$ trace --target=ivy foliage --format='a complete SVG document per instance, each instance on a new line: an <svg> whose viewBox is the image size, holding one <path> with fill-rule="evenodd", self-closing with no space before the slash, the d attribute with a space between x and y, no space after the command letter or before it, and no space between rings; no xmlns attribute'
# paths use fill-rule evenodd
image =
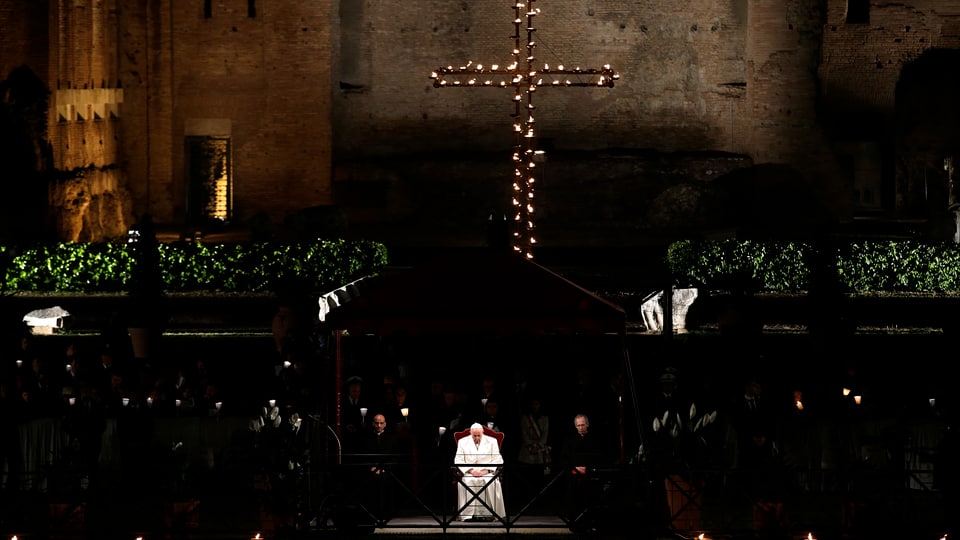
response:
<svg viewBox="0 0 960 540"><path fill-rule="evenodd" d="M808 291L817 283L829 283L847 293L893 292L948 293L960 292L960 246L952 243L927 243L912 241L860 241L830 246L817 246L810 244L790 242L764 242L732 239L718 240L684 240L673 243L667 248L666 263L678 285L703 287L716 290L791 291Z"/></svg>
<svg viewBox="0 0 960 540"><path fill-rule="evenodd" d="M682 240L669 245L665 259L677 285L702 287L714 290L808 291L817 280L826 280L847 293L891 292L960 293L960 246L950 243L926 243L910 241L862 241L824 248L802 243L727 239L719 240ZM370 241L322 240L296 243L215 243L187 242L158 244L159 264L165 292L274 292L284 290L329 290L366 275L375 274L388 263L386 246ZM23 248L0 246L0 252L9 262L2 286L7 293L26 292L107 293L130 291L136 255L130 243L77 243L67 242Z"/></svg>
<svg viewBox="0 0 960 540"><path fill-rule="evenodd" d="M204 243L196 242L164 243L157 245L158 263L164 290L168 292L274 292L295 286L311 290L330 290L365 275L376 274L388 261L385 245L367 241L319 240L311 243L278 244L266 242L245 244L237 243ZM36 292L105 293L129 291L133 285L136 256L133 243L81 243L65 242L16 250L0 247L0 251L7 253L11 261L5 277L4 288L7 292Z"/></svg>

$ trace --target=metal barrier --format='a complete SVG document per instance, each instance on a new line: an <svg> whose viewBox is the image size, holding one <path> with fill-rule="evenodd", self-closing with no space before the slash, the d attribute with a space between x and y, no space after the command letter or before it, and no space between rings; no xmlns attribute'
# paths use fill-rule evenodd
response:
<svg viewBox="0 0 960 540"><path fill-rule="evenodd" d="M458 480L451 463L410 459L386 461L383 456L350 456L344 464L337 448L316 436L301 447L269 443L248 433L245 420L187 419L168 426L150 425L156 444L126 443L94 454L60 433L65 425L52 419L22 427L18 451L5 454L0 470L0 532L68 537L73 534L162 531L188 535L223 531L261 533L310 530L431 528L441 531L459 527L456 489ZM507 514L483 525L510 530L521 528L615 529L627 522L632 529L669 530L685 533L722 532L821 531L838 535L867 531L943 531L956 486L935 482L938 471L929 466L908 469L899 459L880 466L860 465L833 469L783 469L772 471L691 468L667 475L652 475L643 462L594 470L577 486L566 472L506 463L501 472ZM761 472L772 488L759 492L747 479ZM130 435L107 428L103 434L122 442Z"/></svg>

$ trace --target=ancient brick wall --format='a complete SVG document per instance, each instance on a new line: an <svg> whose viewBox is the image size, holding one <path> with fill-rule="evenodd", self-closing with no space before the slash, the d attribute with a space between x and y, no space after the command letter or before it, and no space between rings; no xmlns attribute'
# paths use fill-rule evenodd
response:
<svg viewBox="0 0 960 540"><path fill-rule="evenodd" d="M960 2L953 0L921 0L908 3L871 3L868 23L847 23L846 0L831 0L828 4L823 40L823 52L818 70L823 96L836 110L843 108L866 109L882 115L891 113L894 107L896 85L903 67L920 56L924 51L935 48L960 48Z"/></svg>
<svg viewBox="0 0 960 540"><path fill-rule="evenodd" d="M609 62L623 74L614 88L545 88L536 92L538 141L547 151L546 177L538 189L539 216L545 227L558 227L557 235L543 242L565 241L592 228L608 231L614 226L626 237L682 223L685 209L687 225L709 226L705 206L715 181L730 171L723 156L736 156L736 168L769 163L800 169L798 191L821 193L833 207L844 207L849 199L849 183L838 179L830 146L816 120L817 82L815 75L823 16L818 3L804 0L666 2L660 1L590 3L572 0L537 1L541 13L535 18L536 64L596 67ZM336 189L357 201L359 193L385 191L375 198L388 216L401 214L389 204L408 204L421 192L431 194L433 215L466 199L495 203L495 193L507 200L511 169L507 154L500 163L490 161L497 151L507 153L512 142L512 90L477 88L435 89L429 79L414 76L441 66L474 63L507 65L512 59L513 9L501 3L422 1L406 10L373 2L341 14L341 27L349 26L352 34L341 37L335 77L343 83L335 109ZM408 154L444 161L414 178L403 177L404 167L385 163L389 156ZM629 151L630 158L593 155L586 158L583 152L615 148ZM454 160L463 161L469 173L451 174ZM484 209L472 207L471 219L479 220ZM608 241L612 235L601 232L593 241ZM572 156L585 160L578 167Z"/></svg>
<svg viewBox="0 0 960 540"><path fill-rule="evenodd" d="M209 14L204 12L204 2L152 2L149 10L137 12L135 2L125 2L123 14L126 34L121 46L126 95L124 129L129 134L125 148L134 180L135 208L151 211L158 223L183 223L187 218L186 211L188 178L184 164L186 136L229 136L232 150L232 218L240 222L263 212L278 221L289 211L330 202L329 184L331 153L329 50L330 19L328 2L254 2L254 13L248 11L249 2L231 2L212 2Z"/></svg>
<svg viewBox="0 0 960 540"><path fill-rule="evenodd" d="M833 0L828 3L818 75L823 103L821 118L828 125L840 151L847 154L860 172L855 172L857 193L882 193L872 198L899 216L953 221L946 211L948 200L943 158L956 154L954 140L958 134L936 128L918 146L903 142L904 126L898 124L898 114L912 124L921 124L928 119L931 124L959 116L955 105L956 59L928 61L932 51L960 49L960 1L923 0L909 3L871 3L865 18L850 20L846 1ZM903 78L904 70L922 60L926 60L926 79L914 83L927 89L899 98L906 101L898 103L898 85L914 82ZM924 119L925 114L935 118Z"/></svg>
<svg viewBox="0 0 960 540"><path fill-rule="evenodd" d="M511 63L515 14L509 3L435 0L398 3L345 0L306 3L282 0L72 2L69 11L50 13L50 36L40 29L37 3L9 0L0 3L0 22L29 17L31 25L10 25L0 49L0 68L26 63L42 68L55 92L50 135L59 169L89 168L91 185L54 194L55 205L74 206L60 214L65 238L87 238L107 225L86 225L78 215L121 216L126 223L149 211L158 223L186 225L189 177L185 141L188 136L224 136L231 140L232 219L239 223L263 213L278 221L291 211L315 205L340 205L359 226L400 231L400 223L457 236L508 203L513 89L436 89L427 75L444 65ZM614 88L541 88L535 95L538 146L548 152L537 197L544 225L563 235L616 228L623 234L684 221L702 225L718 188L744 168L771 165L788 189L778 195L803 201L812 194L842 220L859 209L896 209L892 195L913 189L892 184L896 94L903 70L936 48L960 48L960 0L922 0L909 4L866 4L866 21L848 21L848 0L757 0L629 1L537 0L535 63L590 68L609 63L623 75ZM79 211L88 201L126 201L127 207ZM905 168L928 173L930 162ZM613 238L605 232L583 242Z"/></svg>
<svg viewBox="0 0 960 540"><path fill-rule="evenodd" d="M50 89L48 138L53 152L53 165L59 172L59 181L50 187L51 212L59 238L70 241L91 241L123 237L132 220L129 198L119 156L119 122L123 93L116 67L116 3L111 1L56 5L50 14L51 44L47 82Z"/></svg>
<svg viewBox="0 0 960 540"><path fill-rule="evenodd" d="M49 14L47 3L28 0L7 0L0 3L0 25L3 35L0 41L0 79L6 78L13 69L22 65L30 66L38 76L44 77L47 71L49 44L47 23Z"/></svg>
<svg viewBox="0 0 960 540"><path fill-rule="evenodd" d="M579 149L625 146L641 149L746 151L741 138L749 126L741 121L745 108L741 89L746 80L746 2L605 2L600 4L569 0L538 1L541 12L536 19L536 64L597 67L610 62L624 76L614 89L574 88L542 88L536 96L540 138L553 147ZM363 9L341 14L341 22L354 30L337 41L349 54L338 57L336 79L350 86L336 95L337 155L359 152L405 152L422 150L427 140L432 149L501 148L512 140L510 112L512 89L433 89L427 74L436 67L474 63L506 65L512 61L514 12L509 3L425 1L399 6L381 2L366 2Z"/></svg>
<svg viewBox="0 0 960 540"><path fill-rule="evenodd" d="M172 86L170 78L173 69L169 15L171 3L164 1L142 3L125 1L120 4L118 29L122 29L116 52L124 93L120 139L123 170L128 178L135 220L147 213L151 213L156 223L168 223L173 217L173 208L182 201L172 189L172 176L175 172L172 137Z"/></svg>

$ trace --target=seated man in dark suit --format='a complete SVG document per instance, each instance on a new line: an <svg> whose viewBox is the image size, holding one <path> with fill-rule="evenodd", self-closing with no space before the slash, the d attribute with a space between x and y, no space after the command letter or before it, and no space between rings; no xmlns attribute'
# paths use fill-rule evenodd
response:
<svg viewBox="0 0 960 540"><path fill-rule="evenodd" d="M387 421L384 414L378 413L373 416L372 427L364 435L359 461L366 463L360 475L363 483L358 488L364 491L361 499L366 509L381 524L389 520L395 511L394 499L397 483L405 481L406 476L404 472L403 459L404 452L396 433L387 429Z"/></svg>
<svg viewBox="0 0 960 540"><path fill-rule="evenodd" d="M599 496L594 488L596 468L609 465L603 445L589 431L590 422L586 414L577 414L574 419L575 431L564 437L561 452L560 461L563 468L562 473L567 475L567 504L566 511L568 520L573 524L588 510L588 503Z"/></svg>

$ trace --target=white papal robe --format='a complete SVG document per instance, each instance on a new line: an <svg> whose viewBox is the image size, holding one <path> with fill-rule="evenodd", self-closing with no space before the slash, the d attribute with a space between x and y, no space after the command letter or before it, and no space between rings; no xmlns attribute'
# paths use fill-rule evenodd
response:
<svg viewBox="0 0 960 540"><path fill-rule="evenodd" d="M501 483L496 471L504 462L496 439L484 434L479 445L474 442L472 436L467 435L459 440L455 457L455 462L462 474L461 481L458 485L458 502L459 516L461 520L473 517L493 516L495 518L505 518L505 511ZM484 476L472 476L471 471L479 468L487 471ZM488 507L494 510L495 515L491 514ZM476 499L471 500L475 493Z"/></svg>

